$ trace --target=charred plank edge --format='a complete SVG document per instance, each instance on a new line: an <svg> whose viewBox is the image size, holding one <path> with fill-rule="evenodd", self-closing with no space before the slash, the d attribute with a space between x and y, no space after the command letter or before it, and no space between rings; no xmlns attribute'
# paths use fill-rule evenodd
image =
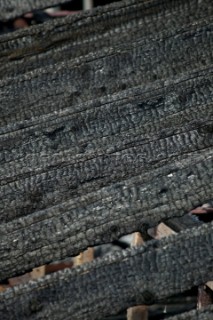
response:
<svg viewBox="0 0 213 320"><path fill-rule="evenodd" d="M74 320L100 319L104 316L117 313L121 310L136 304L152 304L157 301L184 291L205 282L213 276L213 258L212 254L213 238L213 222L196 228L188 229L176 235L170 236L159 241L153 240L140 247L131 248L94 261L73 269L67 269L44 277L32 282L9 289L0 294L0 315L2 320L8 319L12 314L14 319L44 319L48 318L59 319L69 319L70 314Z"/></svg>

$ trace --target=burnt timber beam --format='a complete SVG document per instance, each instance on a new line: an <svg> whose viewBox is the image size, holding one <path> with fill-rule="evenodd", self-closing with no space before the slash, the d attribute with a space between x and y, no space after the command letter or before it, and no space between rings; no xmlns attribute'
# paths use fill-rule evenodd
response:
<svg viewBox="0 0 213 320"><path fill-rule="evenodd" d="M78 253L87 247L112 241L124 234L149 228L168 218L183 215L195 207L212 199L213 191L213 126L212 89L212 11L211 1L153 1L127 1L73 17L50 22L8 35L0 38L0 65L5 67L0 84L1 113L0 122L0 213L1 217L0 232L0 280L5 279L40 265ZM37 41L51 41L41 52L36 50ZM70 46L77 44L76 53L70 55ZM110 18L112 22L105 35L104 30ZM19 59L22 65L22 72L16 71L16 66L20 67ZM54 59L45 65L51 53ZM32 69L28 70L26 64L32 62ZM73 38L69 30L72 26L74 34ZM42 29L44 28L43 38L39 37ZM11 58L13 49L17 54ZM80 51L81 59L76 58ZM92 54L88 51L93 47Z"/></svg>
<svg viewBox="0 0 213 320"><path fill-rule="evenodd" d="M170 236L161 240L153 240L148 242L141 247L136 247L115 253L73 269L66 269L25 284L7 290L0 294L0 320L17 319L27 320L50 319L64 320L72 318L74 320L101 319L105 316L116 313L136 304L152 304L162 299L185 291L193 287L206 282L213 277L213 222L196 228L188 229L176 235ZM180 317L179 319L191 319L186 317ZM193 319L209 319L204 317Z"/></svg>
<svg viewBox="0 0 213 320"><path fill-rule="evenodd" d="M168 52L175 54L176 49L170 50L171 42L175 45L175 36L182 36L183 38L179 48L184 44L183 39L187 43L191 41L199 41L201 36L207 36L207 32L201 30L197 31L200 27L211 26L213 10L210 0L196 1L198 0L178 0L174 1L166 0L160 1L158 0L146 1L127 0L104 7L94 9L94 10L71 16L44 24L18 31L14 34L6 34L0 37L0 77L12 76L22 74L37 68L64 61L68 61L73 64L80 64L109 55L113 55L123 48L127 51L136 45L145 46L144 51L147 52L160 41L164 43L166 41L165 45ZM194 54L188 44L188 56L182 50L185 59ZM208 38L210 41L211 28L208 28ZM206 50L206 58L211 53ZM205 59L197 62L205 64ZM177 68L176 74L180 73ZM158 53L162 52L157 48ZM164 58L169 58L168 54ZM151 54L152 59L155 57ZM194 35L198 32L197 36Z"/></svg>

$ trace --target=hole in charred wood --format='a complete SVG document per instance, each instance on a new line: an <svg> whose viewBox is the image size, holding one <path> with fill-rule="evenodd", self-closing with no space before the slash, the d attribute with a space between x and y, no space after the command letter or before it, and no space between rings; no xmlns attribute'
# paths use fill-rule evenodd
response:
<svg viewBox="0 0 213 320"><path fill-rule="evenodd" d="M121 85L121 90L125 90L127 87L128 86L124 83L122 84Z"/></svg>
<svg viewBox="0 0 213 320"><path fill-rule="evenodd" d="M56 138L57 134L65 129L65 126L61 126L61 127L55 129L51 131L46 132L44 133L46 137L47 136L49 139L54 140Z"/></svg>
<svg viewBox="0 0 213 320"><path fill-rule="evenodd" d="M106 87L104 86L102 86L98 89L100 89L101 93L105 93L106 91Z"/></svg>
<svg viewBox="0 0 213 320"><path fill-rule="evenodd" d="M111 227L110 225L110 233L117 234L118 231L118 227L116 225L112 225Z"/></svg>
<svg viewBox="0 0 213 320"><path fill-rule="evenodd" d="M146 105L146 103L145 102L141 102L136 105L140 108L144 108Z"/></svg>
<svg viewBox="0 0 213 320"><path fill-rule="evenodd" d="M159 194L163 194L167 192L168 190L168 188L164 187L160 190Z"/></svg>

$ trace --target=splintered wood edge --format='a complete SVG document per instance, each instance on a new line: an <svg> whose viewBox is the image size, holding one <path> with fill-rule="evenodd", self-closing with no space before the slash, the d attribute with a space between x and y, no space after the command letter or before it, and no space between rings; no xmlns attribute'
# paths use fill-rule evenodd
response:
<svg viewBox="0 0 213 320"><path fill-rule="evenodd" d="M139 246L144 244L145 242L140 232L135 232L133 235L133 239L131 245L132 246Z"/></svg>
<svg viewBox="0 0 213 320"><path fill-rule="evenodd" d="M137 306L127 309L127 320L148 320L148 310L147 306L143 305L141 306Z"/></svg>
<svg viewBox="0 0 213 320"><path fill-rule="evenodd" d="M91 262L94 258L94 248L90 247L88 248L86 248L88 249L82 252L77 256L74 258L73 262L74 262L73 266L75 267L76 266L81 265L87 262Z"/></svg>
<svg viewBox="0 0 213 320"><path fill-rule="evenodd" d="M155 239L157 239L159 240L163 238L164 237L171 236L169 235L177 234L177 233L165 224L164 223L160 223L159 225L154 228L152 228L148 229L148 234Z"/></svg>
<svg viewBox="0 0 213 320"><path fill-rule="evenodd" d="M200 285L198 288L197 306L198 311L199 310L212 304L212 296L210 292L206 290L206 285Z"/></svg>
<svg viewBox="0 0 213 320"><path fill-rule="evenodd" d="M206 284L207 287L213 291L213 281L208 281Z"/></svg>

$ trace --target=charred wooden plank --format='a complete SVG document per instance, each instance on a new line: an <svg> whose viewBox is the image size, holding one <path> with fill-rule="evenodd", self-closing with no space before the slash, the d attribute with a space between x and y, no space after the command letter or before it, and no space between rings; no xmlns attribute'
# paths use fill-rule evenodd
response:
<svg viewBox="0 0 213 320"><path fill-rule="evenodd" d="M189 289L196 285L204 283L213 276L213 224L209 223L165 238L161 240L153 240L140 247L128 249L94 261L71 270L69 269L41 278L36 281L10 289L0 294L0 316L2 320L7 320L11 317L15 319L65 319L81 320L92 319L102 319L105 315L115 314L119 311L135 304L151 304L159 300Z"/></svg>
<svg viewBox="0 0 213 320"><path fill-rule="evenodd" d="M1 218L0 232L1 254L1 279L63 257L76 254L88 246L116 240L120 235L156 225L159 221L184 214L204 202L208 202L212 198L213 190L213 152L212 148L213 140L212 128L213 114L211 90L212 84L211 74L206 71L194 75L190 80L169 81L168 86L152 92L150 85L147 93L143 95L141 89L127 91L123 99L114 96L115 102L98 107L93 104L80 112L71 109L71 115L61 116L56 120L47 119L35 124L31 127L3 134L0 138L1 150L0 206Z"/></svg>
<svg viewBox="0 0 213 320"><path fill-rule="evenodd" d="M195 39L194 34L197 28L202 25L204 26L211 22L212 10L211 1L207 0L200 2L193 0L189 0L185 1L181 0L173 2L168 0L160 1L131 1L127 0L104 8L98 8L93 11L58 21L53 21L46 24L17 32L13 35L6 35L1 37L0 42L0 77L19 75L27 71L31 71L36 68L41 68L63 61L69 61L74 59L76 63L81 64L88 60L107 55L113 55L122 49L129 50L132 42L136 44L144 45L148 48L155 40L167 41L179 33L185 32L184 38L186 42ZM167 48L171 53L175 53L176 50ZM206 55L211 53L206 49Z"/></svg>
<svg viewBox="0 0 213 320"><path fill-rule="evenodd" d="M212 7L209 0L145 1L127 1L71 18L52 22L0 37L0 65L6 64L0 85L1 110L0 125L0 213L1 217L0 234L0 280L13 276L37 266L78 253L89 246L112 241L123 234L151 227L170 217L180 216L213 197L213 171L212 44ZM19 75L19 69L11 73L14 66L20 65L17 59L21 59L23 72ZM80 49L69 55L70 46ZM68 47L64 61L59 61ZM32 69L26 71L25 66L30 66L32 61ZM46 67L51 54L54 58ZM81 59L76 59L80 51ZM152 37L157 30L157 37Z"/></svg>
<svg viewBox="0 0 213 320"><path fill-rule="evenodd" d="M199 28L194 27L195 31L194 35L180 33L180 35L175 34L173 37L164 40L160 39L153 42L151 41L145 46L137 44L126 49L121 48L119 53L109 54L105 53L92 60L88 59L82 63L66 61L52 65L36 69L31 72L25 74L0 81L1 113L0 123L2 128L0 132L10 131L22 127L27 127L31 124L32 120L39 122L48 118L57 119L59 114L67 113L67 109L71 112L80 111L90 106L86 105L93 103L96 107L111 102L111 100L116 94L116 100L121 99L126 96L131 97L137 87L144 93L148 90L154 90L163 89L166 81L185 78L196 77L196 73L200 71L207 75L205 82L204 97L206 98L207 91L211 85L212 47L210 40L212 35L212 26L211 25ZM182 109L187 102L183 99L178 103L182 105ZM189 99L193 97L193 92L189 93ZM165 102L162 98L161 103ZM168 57L168 51L171 52Z"/></svg>

